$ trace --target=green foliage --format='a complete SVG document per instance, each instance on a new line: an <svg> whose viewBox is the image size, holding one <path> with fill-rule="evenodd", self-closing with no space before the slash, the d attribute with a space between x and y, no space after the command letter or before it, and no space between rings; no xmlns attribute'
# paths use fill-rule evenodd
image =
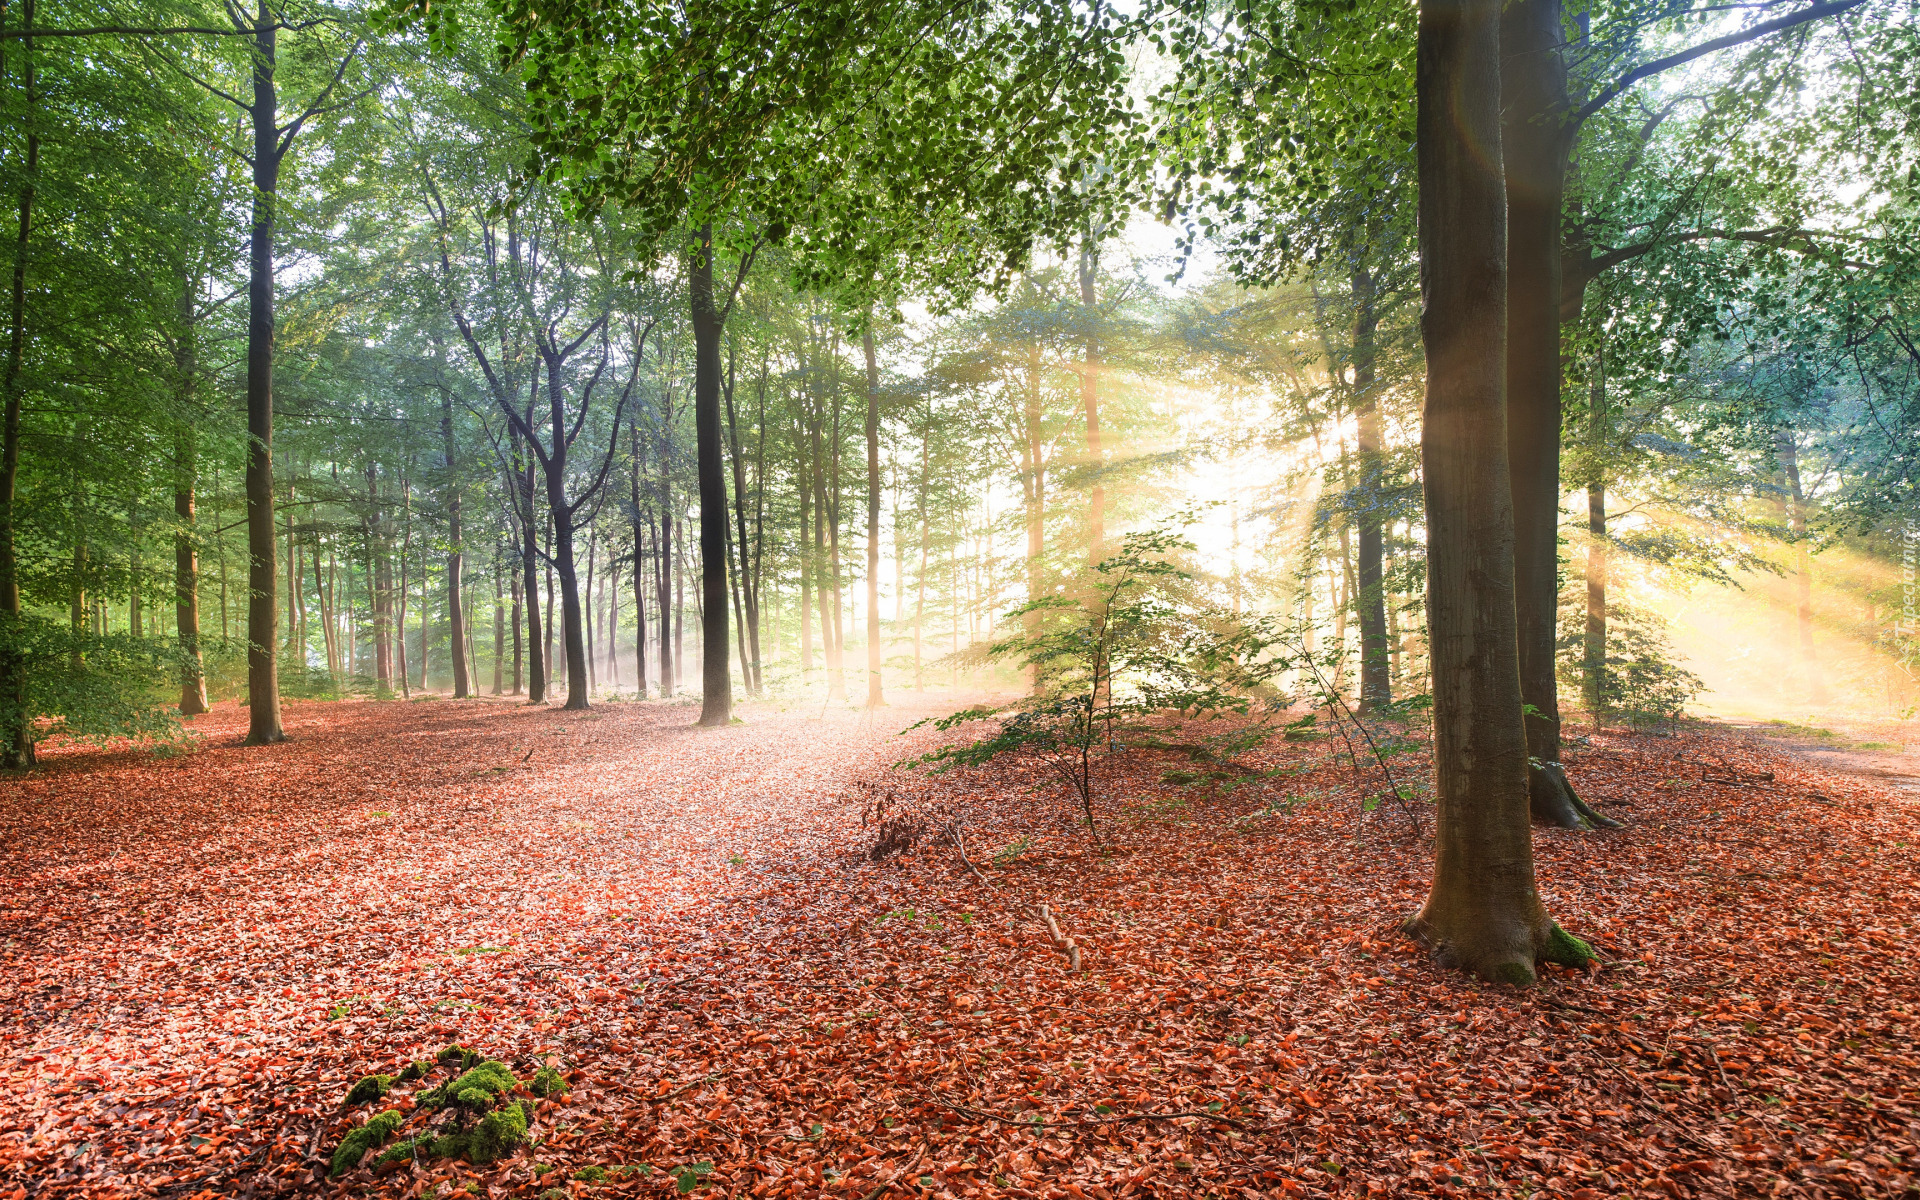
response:
<svg viewBox="0 0 1920 1200"><path fill-rule="evenodd" d="M1010 618L1021 631L990 646L990 658L1016 662L1033 672L1034 693L1008 708L974 707L924 722L943 732L986 720L996 727L986 738L942 746L903 765L939 772L984 764L1009 753L1031 754L1047 765L1072 794L1093 838L1098 841L1094 771L1097 759L1114 748L1124 725L1158 714L1204 716L1247 711L1250 697L1232 687L1232 660L1220 652L1204 608L1183 587L1193 577L1172 560L1177 553L1194 549L1191 543L1165 529L1126 535L1121 552L1102 561L1072 595L1044 596L1015 609Z"/></svg>
<svg viewBox="0 0 1920 1200"><path fill-rule="evenodd" d="M68 624L31 615L16 618L0 612L0 662L15 662L25 682L23 709L37 740L53 735L98 744L117 739L170 743L182 734L176 708L180 658L171 643L116 634L102 636L74 632Z"/></svg>
<svg viewBox="0 0 1920 1200"><path fill-rule="evenodd" d="M542 1066L528 1082L529 1090L540 1097L547 1097L567 1092L570 1086L561 1074L551 1066Z"/></svg>
<svg viewBox="0 0 1920 1200"><path fill-rule="evenodd" d="M1603 672L1596 688L1602 711L1595 716L1620 717L1637 726L1674 720L1705 686L1703 679L1674 662L1674 651L1664 632L1665 621L1654 613L1625 603L1613 602L1607 605L1606 644ZM1586 646L1586 616L1584 604L1562 606L1556 656L1557 674L1563 686L1593 695L1592 682L1585 678Z"/></svg>

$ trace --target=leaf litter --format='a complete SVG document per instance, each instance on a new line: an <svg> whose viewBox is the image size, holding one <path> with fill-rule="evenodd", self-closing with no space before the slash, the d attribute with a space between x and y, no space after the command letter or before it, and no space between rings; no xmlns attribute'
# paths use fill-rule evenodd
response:
<svg viewBox="0 0 1920 1200"><path fill-rule="evenodd" d="M1920 800L1707 727L1664 738L1600 732L1567 759L1570 777L1623 831L1535 834L1542 895L1563 925L1593 939L1607 963L1521 993L1437 970L1396 929L1423 896L1431 847L1392 805L1372 807L1327 744L1289 741L1245 754L1238 783L1169 784L1164 755L1125 751L1100 767L1102 845L1072 820L1042 767L1014 759L925 780L888 769L921 745L891 735L918 714L750 709L748 725L695 731L683 706L610 706L585 714L486 702L459 705L289 704L289 744L241 749L244 713L224 705L200 722L205 748L181 759L72 749L0 789L0 1006L0 1197L606 1195L1042 1197L1392 1195L1881 1196L1915 1189L1920 974L1912 970ZM339 1144L380 1111L400 1115L388 1149L421 1136L427 1077L347 1107L355 1083L431 1058L452 1042L505 1065L529 1119L524 1142L493 1163L378 1152L327 1180ZM528 1087L543 1069L570 1086Z"/></svg>

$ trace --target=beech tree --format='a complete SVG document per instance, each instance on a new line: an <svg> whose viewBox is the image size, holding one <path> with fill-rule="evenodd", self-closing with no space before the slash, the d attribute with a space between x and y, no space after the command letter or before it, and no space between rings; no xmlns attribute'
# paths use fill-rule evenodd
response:
<svg viewBox="0 0 1920 1200"><path fill-rule="evenodd" d="M726 632L726 512L721 437L721 339L732 299L715 290L716 258L724 251L744 272L762 243L784 243L805 286L842 295L857 313L891 263L912 257L937 290L956 297L1008 280L1038 238L1065 245L1107 197L1065 185L1099 146L1131 128L1121 81L1122 26L1105 7L1041 0L963 11L919 0L793 8L767 0L726 0L691 19L677 4L574 0L550 11L498 4L502 58L523 63L535 117L536 171L569 187L583 209L618 204L658 255L687 248L695 347L695 417L701 505L704 651L701 725L724 725L732 718ZM459 8L407 4L443 43L458 36Z"/></svg>

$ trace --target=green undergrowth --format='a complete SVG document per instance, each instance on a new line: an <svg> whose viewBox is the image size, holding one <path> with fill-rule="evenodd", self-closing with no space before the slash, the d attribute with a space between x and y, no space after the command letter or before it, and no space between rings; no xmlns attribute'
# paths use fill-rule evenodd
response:
<svg viewBox="0 0 1920 1200"><path fill-rule="evenodd" d="M507 1064L454 1044L430 1059L411 1062L395 1073L374 1073L360 1078L346 1093L342 1102L349 1107L382 1101L399 1085L428 1082L438 1074L443 1081L414 1093L412 1114L391 1108L349 1131L331 1157L329 1178L338 1178L359 1166L374 1150L379 1152L371 1164L378 1167L420 1160L461 1159L483 1167L512 1152L526 1140L534 1108L541 1100L564 1096L570 1086L561 1072L544 1064L523 1080Z"/></svg>

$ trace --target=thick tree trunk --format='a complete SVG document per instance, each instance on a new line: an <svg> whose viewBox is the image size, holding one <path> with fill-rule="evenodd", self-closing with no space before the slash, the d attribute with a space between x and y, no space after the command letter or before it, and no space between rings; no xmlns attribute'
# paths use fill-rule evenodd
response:
<svg viewBox="0 0 1920 1200"><path fill-rule="evenodd" d="M1505 8L1501 22L1503 140L1508 212L1507 431L1515 532L1515 589L1520 673L1530 760L1529 793L1532 818L1569 829L1587 825L1561 773L1544 769L1560 757L1560 720L1554 659L1557 635L1561 406L1561 215L1570 144L1567 81L1560 0L1516 0Z"/></svg>
<svg viewBox="0 0 1920 1200"><path fill-rule="evenodd" d="M1427 515L1437 821L1435 874L1430 896L1408 927L1445 962L1490 980L1530 984L1540 960L1580 965L1591 957L1587 947L1560 931L1543 907L1534 881L1514 601L1512 498L1505 451L1506 221L1501 170L1499 0L1424 0L1420 13L1417 58L1419 213L1424 338L1428 375L1422 448Z"/></svg>
<svg viewBox="0 0 1920 1200"><path fill-rule="evenodd" d="M582 711L589 707L589 679L585 664L586 652L582 616L583 612L573 542L574 531L569 522L556 520L553 555L555 570L559 578L563 651L566 671L567 697L564 708L570 711ZM550 482L550 502L556 485Z"/></svg>
<svg viewBox="0 0 1920 1200"><path fill-rule="evenodd" d="M710 227L702 230L691 273L690 298L695 347L694 409L695 413L697 476L700 511L699 537L701 577L702 704L699 725L707 727L725 726L731 722L731 682L729 665L726 557L728 510L722 455L721 409L721 340L725 316L715 299L713 275L713 244Z"/></svg>
<svg viewBox="0 0 1920 1200"><path fill-rule="evenodd" d="M1355 522L1357 535L1356 594L1360 632L1360 674L1359 705L1362 712L1374 712L1391 703L1391 683L1383 568L1384 431L1377 396L1377 330L1376 285L1370 271L1363 265L1352 271L1351 282L1354 306L1353 359L1361 506Z"/></svg>
<svg viewBox="0 0 1920 1200"><path fill-rule="evenodd" d="M10 628L0 632L0 706L0 768L19 769L35 766L32 720L27 704L25 667L19 644L22 608L18 577L14 508L17 486L26 345L26 281L34 211L39 151L36 68L31 34L36 16L36 0L23 0L21 18L23 52L22 86L26 117L24 167L19 196L17 234L11 277L7 360L0 386L5 418L0 419L0 607Z"/></svg>
<svg viewBox="0 0 1920 1200"><path fill-rule="evenodd" d="M879 380L875 342L870 328L862 338L867 388L865 427L867 470L867 690L866 705L870 710L883 706L881 625L879 600L881 487L879 464Z"/></svg>
<svg viewBox="0 0 1920 1200"><path fill-rule="evenodd" d="M278 175L281 160L275 79L277 15L263 1L257 11L252 73L253 99L249 112L253 136L253 185L245 390L248 421L246 485L249 562L248 696L250 715L247 745L263 745L284 741L277 676L277 570L274 520L272 372L275 334L274 259Z"/></svg>

